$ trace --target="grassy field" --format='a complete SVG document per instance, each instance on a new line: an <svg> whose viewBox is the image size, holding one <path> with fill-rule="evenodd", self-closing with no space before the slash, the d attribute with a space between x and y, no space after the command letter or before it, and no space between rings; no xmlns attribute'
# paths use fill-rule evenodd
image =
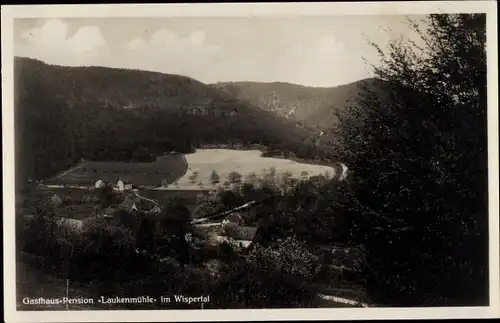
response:
<svg viewBox="0 0 500 323"><path fill-rule="evenodd" d="M180 198L189 209L193 212L196 206L196 195L213 188L211 177L213 170L218 174L221 183L227 180L229 173L238 172L244 177L251 173L255 173L258 178L262 178L270 168L274 167L277 176L288 171L294 178L301 178L304 172L311 176L328 174L334 177L335 169L329 166L308 164L280 158L261 157L261 152L257 150L207 149L198 149L196 153L184 155L170 155L162 157L155 162L149 163L101 162L88 161L81 163L45 182L45 184L61 185L65 184L91 186L100 179L114 184L119 178L137 186L148 186L157 188L141 190L140 194L145 197L154 199L163 205L169 198L175 197ZM74 202L90 192L83 188L54 187L43 190L48 194L56 194L63 198L69 194ZM69 217L83 219L90 211L82 208L81 212L68 210ZM169 183L168 187L159 187L165 179ZM191 177L196 172L196 178Z"/></svg>
<svg viewBox="0 0 500 323"><path fill-rule="evenodd" d="M160 186L164 180L171 184L186 173L188 167L183 155L171 155L164 156L154 162L145 163L119 162L107 162L85 161L45 182L45 184L60 184L89 185L93 184L100 179L109 183L115 183L119 178L130 183L135 185L156 186Z"/></svg>
<svg viewBox="0 0 500 323"><path fill-rule="evenodd" d="M278 176L287 171L299 179L305 171L309 177L327 173L331 176L335 176L335 169L329 166L300 163L295 161L279 158L261 157L261 152L257 150L205 149L198 149L194 154L165 156L156 162L148 163L102 162L86 161L72 168L45 182L45 184L56 184L91 185L100 179L114 184L118 178L138 186L160 186L163 180L170 184L165 190L171 191L182 190L193 190L197 191L210 189L212 186L210 177L213 171L217 173L221 182L225 181L229 173L237 172L244 176L252 172L261 178L270 167L274 167ZM191 177L195 171L198 175L192 181Z"/></svg>
<svg viewBox="0 0 500 323"><path fill-rule="evenodd" d="M75 201L81 200L85 195L92 194L92 192L87 189L75 188L62 187L58 187L56 188L39 188L38 191L39 192L43 195L49 197L55 194L56 194L62 198L63 198L68 195L71 196L72 200Z"/></svg>
<svg viewBox="0 0 500 323"><path fill-rule="evenodd" d="M261 178L269 168L274 167L278 176L285 172L290 172L295 178L300 178L302 172L307 172L308 176L313 176L327 173L331 176L335 175L335 170L331 167L326 166L301 163L290 160L279 158L261 157L261 152L257 150L248 150L248 151L224 149L199 149L193 154L186 155L186 159L188 164L188 171L178 181L178 186L187 189L201 188L198 184L201 180L204 188L211 188L211 181L210 177L213 170L217 173L221 182L225 181L229 173L233 172L237 172L244 176L252 172ZM195 172L199 173L194 183L191 183L190 177Z"/></svg>

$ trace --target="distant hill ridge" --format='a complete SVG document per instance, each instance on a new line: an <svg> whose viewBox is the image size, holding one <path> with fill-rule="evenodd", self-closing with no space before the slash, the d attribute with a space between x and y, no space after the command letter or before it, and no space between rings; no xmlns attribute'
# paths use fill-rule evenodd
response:
<svg viewBox="0 0 500 323"><path fill-rule="evenodd" d="M320 156L323 148L310 148L317 133L309 129L300 127L295 122L281 118L272 112L263 110L249 102L188 77L154 72L98 67L72 67L49 65L34 59L15 57L15 94L16 140L18 144L16 150L17 178L43 179L71 166L83 157L88 160L133 160L140 161L152 154L170 150L189 152L196 146L206 144L223 144L262 145L273 151L300 153L310 156Z"/></svg>
<svg viewBox="0 0 500 323"><path fill-rule="evenodd" d="M264 110L272 112L282 117L303 123L306 127L310 127L324 131L329 129L338 121L334 114L335 111L347 108L350 105L356 105L364 86L370 86L379 81L370 78L334 87L314 87L294 84L283 82L272 82L268 83L256 82L220 82L211 85L214 87L224 91L236 97L259 107Z"/></svg>

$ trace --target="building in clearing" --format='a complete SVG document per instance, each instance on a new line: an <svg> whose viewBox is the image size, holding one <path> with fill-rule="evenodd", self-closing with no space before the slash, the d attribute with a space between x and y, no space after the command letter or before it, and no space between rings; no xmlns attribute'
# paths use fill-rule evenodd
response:
<svg viewBox="0 0 500 323"><path fill-rule="evenodd" d="M136 196L132 193L128 193L124 198L122 202L119 207L129 212L136 211L157 213L161 212L161 208L154 203L153 201Z"/></svg>
<svg viewBox="0 0 500 323"><path fill-rule="evenodd" d="M230 214L222 221L222 225L224 225L228 223L234 223L241 226L242 225L244 225L244 221L240 213L239 212L235 212Z"/></svg>
<svg viewBox="0 0 500 323"><path fill-rule="evenodd" d="M127 195L119 206L121 208L129 212L136 211L136 212L143 209L143 202L142 200L131 195Z"/></svg>
<svg viewBox="0 0 500 323"><path fill-rule="evenodd" d="M118 179L117 183L117 187L120 192L123 192L125 189L124 182L120 179Z"/></svg>
<svg viewBox="0 0 500 323"><path fill-rule="evenodd" d="M95 188L102 188L106 185L104 181L100 180L98 180L95 184Z"/></svg>
<svg viewBox="0 0 500 323"><path fill-rule="evenodd" d="M251 227L237 226L235 230L226 231L222 230L218 236L217 239L219 243L226 242L233 246L237 248L244 249L248 248L253 242L253 240L257 232L257 227Z"/></svg>

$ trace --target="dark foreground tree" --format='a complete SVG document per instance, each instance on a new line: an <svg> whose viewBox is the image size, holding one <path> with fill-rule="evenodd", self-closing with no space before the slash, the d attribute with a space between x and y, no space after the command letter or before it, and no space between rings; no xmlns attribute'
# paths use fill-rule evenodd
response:
<svg viewBox="0 0 500 323"><path fill-rule="evenodd" d="M185 265L190 261L190 248L188 243L186 240L186 235L193 233L193 228L190 222L191 220L191 216L190 212L182 202L176 199L170 199L165 205L161 214L160 215L157 239L157 252L161 255L171 255Z"/></svg>
<svg viewBox="0 0 500 323"><path fill-rule="evenodd" d="M365 274L371 293L381 302L397 305L427 306L436 305L486 305L488 300L487 123L485 29L486 16L482 14L463 14L459 15L432 15L428 17L425 29L410 20L410 26L420 35L422 47L408 39L400 39L391 43L386 54L377 47L382 63L374 68L376 78L357 107L352 107L342 114L336 132L338 140L334 144L342 159L354 172L356 181L350 203L353 242L365 244L367 251L367 260L371 266Z"/></svg>

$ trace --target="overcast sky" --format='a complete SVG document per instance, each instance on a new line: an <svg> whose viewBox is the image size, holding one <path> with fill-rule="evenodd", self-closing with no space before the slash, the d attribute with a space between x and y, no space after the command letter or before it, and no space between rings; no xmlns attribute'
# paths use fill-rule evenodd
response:
<svg viewBox="0 0 500 323"><path fill-rule="evenodd" d="M39 59L52 64L73 66L88 65L147 70L189 76L205 83L229 81L287 82L311 86L334 86L359 80L370 76L370 70L362 60L363 56L372 63L377 63L377 54L368 43L368 39L384 47L389 40L410 33L403 16L343 16L331 17L223 18L208 17L204 18L125 18L17 19L15 23L15 55ZM411 18L418 19L424 18L417 16Z"/></svg>

